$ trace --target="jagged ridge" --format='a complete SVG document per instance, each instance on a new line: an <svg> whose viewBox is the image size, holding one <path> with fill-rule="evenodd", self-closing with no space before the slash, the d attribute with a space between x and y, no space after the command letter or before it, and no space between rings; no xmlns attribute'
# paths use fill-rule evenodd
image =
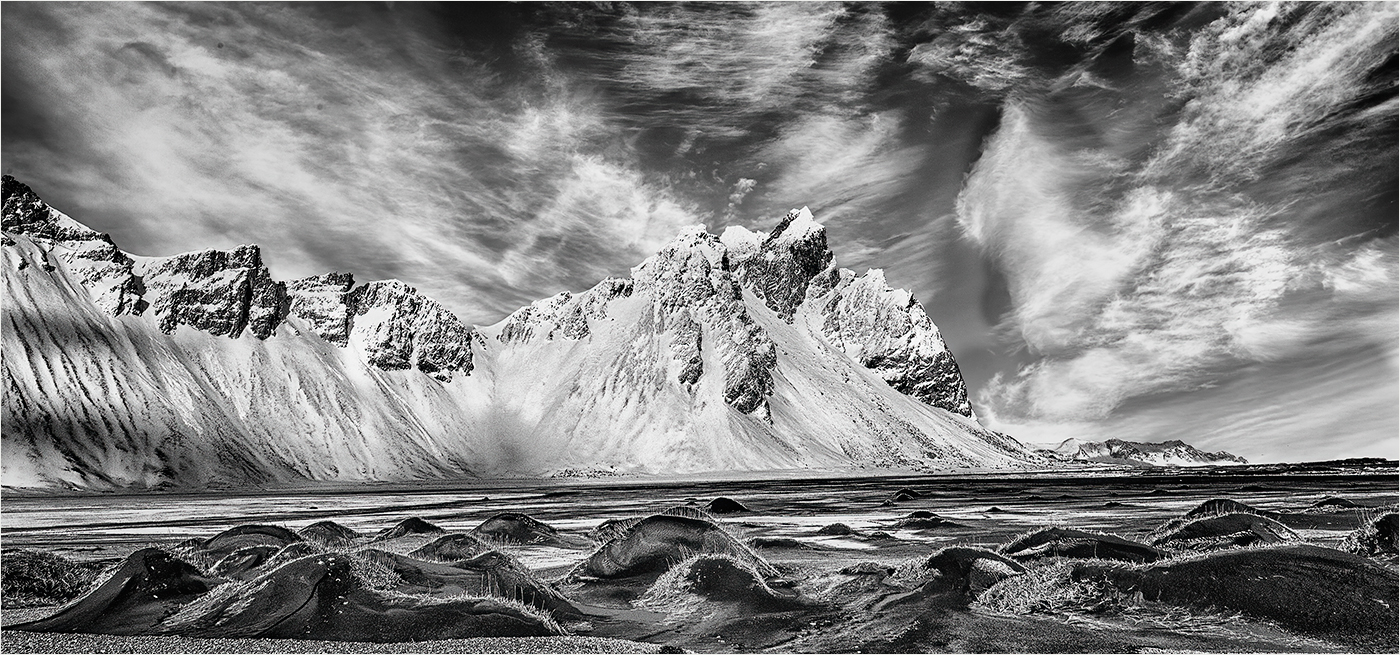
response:
<svg viewBox="0 0 1400 655"><path fill-rule="evenodd" d="M547 474L552 471L660 473L811 468L1022 466L1040 461L1017 443L972 421L962 378L931 321L907 292L888 289L879 270L858 275L835 267L823 230L806 210L794 210L766 237L734 227L719 238L699 227L688 230L633 270L630 279L611 278L580 294L563 293L523 308L492 327L469 329L441 306L398 280L356 284L347 272L284 281L273 280L255 245L154 258L128 255L109 239L45 205L28 187L5 178L4 484L106 487L314 480L398 480L490 474Z"/></svg>

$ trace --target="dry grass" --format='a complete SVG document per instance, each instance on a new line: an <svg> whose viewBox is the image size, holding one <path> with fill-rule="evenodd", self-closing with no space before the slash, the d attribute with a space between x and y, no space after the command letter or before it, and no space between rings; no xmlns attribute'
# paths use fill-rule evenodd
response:
<svg viewBox="0 0 1400 655"><path fill-rule="evenodd" d="M6 608L48 606L66 603L83 595L107 579L118 564L75 561L53 553L24 549L6 549L0 556L0 602Z"/></svg>

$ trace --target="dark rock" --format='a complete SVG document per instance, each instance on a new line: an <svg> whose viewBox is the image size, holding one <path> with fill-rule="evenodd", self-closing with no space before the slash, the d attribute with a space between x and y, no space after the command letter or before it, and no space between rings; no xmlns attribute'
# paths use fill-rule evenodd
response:
<svg viewBox="0 0 1400 655"><path fill-rule="evenodd" d="M133 260L116 246L109 235L97 232L50 207L27 186L9 175L4 175L0 182L3 192L3 230L28 238L64 263L67 269L87 288L98 307L112 316L143 314L149 304L142 298L143 288L140 280L133 272ZM15 241L6 235L6 246L14 245ZM46 262L43 267L51 272L54 267Z"/></svg>
<svg viewBox="0 0 1400 655"><path fill-rule="evenodd" d="M608 277L586 292L575 295L565 291L550 298L537 301L512 313L507 319L498 337L502 343L520 343L536 339L548 341L558 339L578 340L590 336L589 321L606 319L608 303L615 299L630 297L633 291L633 280Z"/></svg>
<svg viewBox="0 0 1400 655"><path fill-rule="evenodd" d="M810 282L831 265L833 256L827 245L825 228L814 221L811 212L804 208L789 212L756 248L740 246L730 250L730 257L740 281L785 321L791 323L799 305L806 299Z"/></svg>
<svg viewBox="0 0 1400 655"><path fill-rule="evenodd" d="M441 381L450 381L456 371L468 375L472 369L471 330L439 303L418 293L415 288L396 280L369 282L351 291L349 301L354 310L351 332L363 345L370 364L385 370L403 370L415 368Z"/></svg>
<svg viewBox="0 0 1400 655"><path fill-rule="evenodd" d="M305 321L314 332L329 342L343 347L348 345L353 311L350 304L350 292L353 287L353 275L333 272L322 275L305 277L286 283L289 300L289 315Z"/></svg>
<svg viewBox="0 0 1400 655"><path fill-rule="evenodd" d="M938 330L919 303L907 291L890 289L881 270L873 269L860 276L841 268L838 279L821 310L824 316L823 334L831 344L853 356L864 366L875 371L893 388L932 406L965 416L973 416L965 382L957 364Z"/></svg>
<svg viewBox="0 0 1400 655"><path fill-rule="evenodd" d="M749 314L742 298L742 291L731 270L725 247L718 239L698 227L683 233L633 270L635 292L651 299L652 307L645 328L656 334L678 331L682 334L695 331L691 324L704 325L711 333L728 335L714 343L724 369L713 373L724 375L724 402L745 414L768 415L768 399L773 389L772 371L777 362L775 347L771 339ZM672 355L687 380L710 372L695 373L693 339L678 338L672 341Z"/></svg>
<svg viewBox="0 0 1400 655"><path fill-rule="evenodd" d="M161 330L169 334L182 324L219 336L239 337L246 327L258 339L268 339L285 318L290 308L284 283L272 280L256 245L242 245L230 251L206 250L149 260L136 267L145 288L144 297L150 304Z"/></svg>
<svg viewBox="0 0 1400 655"><path fill-rule="evenodd" d="M846 524L840 523L834 523L823 527L817 531L817 535L834 536L846 536L856 534L856 531Z"/></svg>

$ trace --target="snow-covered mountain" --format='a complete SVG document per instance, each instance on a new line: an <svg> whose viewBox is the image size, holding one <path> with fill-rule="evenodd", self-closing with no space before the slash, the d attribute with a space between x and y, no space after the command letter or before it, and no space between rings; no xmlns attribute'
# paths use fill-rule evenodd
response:
<svg viewBox="0 0 1400 655"><path fill-rule="evenodd" d="M877 269L861 275L835 267L824 230L805 209L792 211L767 235L732 227L718 238L699 227L686 231L623 279L609 279L580 294L563 293L522 308L494 326L474 329L410 286L395 280L359 284L343 272L279 282L263 264L257 245L148 258L123 252L109 239L47 205L24 184L4 176L3 484L13 487L71 486L93 488L444 478L468 476L895 468L1026 467L1045 462L1014 440L977 424L957 365L932 322L907 291L890 289Z"/></svg>
<svg viewBox="0 0 1400 655"><path fill-rule="evenodd" d="M1115 439L1098 442L1067 439L1054 449L1039 451L1052 458L1067 461L1078 461L1145 466L1194 466L1248 464L1247 460L1227 452L1205 452L1179 440L1156 443L1131 442Z"/></svg>

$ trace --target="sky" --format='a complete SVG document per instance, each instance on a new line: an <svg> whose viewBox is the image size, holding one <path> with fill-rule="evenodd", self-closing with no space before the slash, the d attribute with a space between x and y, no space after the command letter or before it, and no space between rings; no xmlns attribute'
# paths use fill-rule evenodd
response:
<svg viewBox="0 0 1400 655"><path fill-rule="evenodd" d="M1262 462L1395 455L1400 448L1400 285L1397 281L1397 3L891 4L98 3L5 2L0 13L1 165L55 206L145 256L257 242L275 276L283 280L337 269L365 280L402 278L474 324L493 324L522 304L627 272L687 225L768 229L790 208L808 206L825 226L839 264L860 272L875 267L921 300L961 364L981 420L1030 444L1067 439L1181 440Z"/></svg>

